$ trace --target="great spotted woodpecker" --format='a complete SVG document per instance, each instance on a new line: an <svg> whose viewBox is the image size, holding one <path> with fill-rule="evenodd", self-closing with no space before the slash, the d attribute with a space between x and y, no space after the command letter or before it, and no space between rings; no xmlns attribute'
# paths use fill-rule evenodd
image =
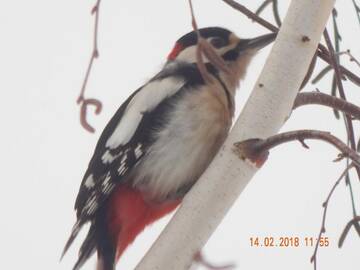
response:
<svg viewBox="0 0 360 270"><path fill-rule="evenodd" d="M252 39L240 39L233 33L220 27L210 27L199 30L199 34L210 43L215 51L225 62L232 72L232 76L218 69L206 59L204 60L208 73L215 79L210 82L204 80L198 68L196 59L197 33L193 31L183 36L177 41L162 70L143 86L138 89L123 103L105 128L101 135L82 181L75 205L77 219L63 253L67 251L80 230L85 223L90 223L90 229L80 249L78 260L73 269L79 269L96 250L98 258L97 270L114 270L116 262L127 247L146 226L175 209L188 191L208 166L224 141L230 129L234 112L234 96L240 80L245 74L248 65L255 52L275 40L275 34L268 34Z"/></svg>

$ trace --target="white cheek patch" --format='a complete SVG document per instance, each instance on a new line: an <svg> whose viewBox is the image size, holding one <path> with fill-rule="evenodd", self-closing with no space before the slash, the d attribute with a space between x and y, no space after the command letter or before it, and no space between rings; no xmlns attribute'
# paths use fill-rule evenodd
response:
<svg viewBox="0 0 360 270"><path fill-rule="evenodd" d="M183 61L189 63L195 63L197 62L196 55L197 45L194 45L187 48L180 52L178 56L177 55L176 60ZM220 56L233 49L236 47L236 44L232 44L227 46L226 46L219 49L213 47L214 51L215 49L216 54ZM204 63L208 63L210 62L206 56L204 54L203 57L203 61Z"/></svg>
<svg viewBox="0 0 360 270"><path fill-rule="evenodd" d="M165 99L175 94L184 86L185 82L183 79L165 78L164 79L152 81L147 84L132 98L127 107L122 118L115 129L113 133L106 142L106 147L115 148L130 141L143 117L143 113L153 110L157 106Z"/></svg>
<svg viewBox="0 0 360 270"><path fill-rule="evenodd" d="M197 62L196 55L197 46L195 45L194 45L187 48L180 52L178 56L177 55L176 60L181 61L188 63L195 63ZM203 59L204 63L208 63L209 61L206 56L203 56Z"/></svg>

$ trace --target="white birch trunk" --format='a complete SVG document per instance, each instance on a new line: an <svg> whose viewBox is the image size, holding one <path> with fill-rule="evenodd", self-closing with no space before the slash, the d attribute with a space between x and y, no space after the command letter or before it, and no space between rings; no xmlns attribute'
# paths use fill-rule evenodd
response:
<svg viewBox="0 0 360 270"><path fill-rule="evenodd" d="M233 152L233 143L251 138L265 138L277 133L291 112L293 102L303 79L306 73L334 4L335 0L292 0L279 34L250 98L221 150L201 178L186 196L180 208L154 244L136 268L138 270L181 270L188 269L195 253L200 250L223 219L225 215L257 170L257 168L248 162L240 160Z"/></svg>

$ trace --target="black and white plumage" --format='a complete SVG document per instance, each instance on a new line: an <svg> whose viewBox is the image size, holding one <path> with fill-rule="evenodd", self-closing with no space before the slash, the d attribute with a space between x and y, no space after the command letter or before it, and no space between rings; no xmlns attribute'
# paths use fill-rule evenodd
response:
<svg viewBox="0 0 360 270"><path fill-rule="evenodd" d="M97 144L92 158L83 179L75 205L77 219L63 253L65 253L85 223L90 222L91 226L79 253L79 258L74 269L79 269L86 260L98 250L98 270L110 270L114 268L114 258L120 256L119 239L114 240L108 225L109 208L116 208L116 205L109 205L116 189L122 186L128 187L139 193L144 204L163 204L170 201L181 199L196 181L210 163L224 141L232 123L235 90L240 79L244 74L248 63L256 51L273 40L275 35L269 35L254 39L239 39L231 32L222 28L213 27L200 29L200 34L214 46L214 50L226 61L233 73L231 77L217 69L205 59L207 69L214 79L212 84L205 83L196 64L196 33L192 32L178 40L161 72L136 91L123 103L105 128Z"/></svg>

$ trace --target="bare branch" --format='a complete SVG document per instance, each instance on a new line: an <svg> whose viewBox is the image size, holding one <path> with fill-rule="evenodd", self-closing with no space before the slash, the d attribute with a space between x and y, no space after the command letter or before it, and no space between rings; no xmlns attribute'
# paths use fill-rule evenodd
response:
<svg viewBox="0 0 360 270"><path fill-rule="evenodd" d="M332 66L330 65L328 65L320 71L316 77L315 75L315 78L310 82L313 84L315 84L321 80L328 72L332 70Z"/></svg>
<svg viewBox="0 0 360 270"><path fill-rule="evenodd" d="M358 86L360 86L360 77L359 77L349 70L342 66L339 66L341 73L346 76L346 78ZM331 62L328 51L326 49L322 44L319 44L319 50L317 51L317 55L323 60L328 63L330 63Z"/></svg>
<svg viewBox="0 0 360 270"><path fill-rule="evenodd" d="M360 9L359 5L354 1L356 0L352 0L355 11L358 19L359 25L360 23Z"/></svg>
<svg viewBox="0 0 360 270"><path fill-rule="evenodd" d="M194 30L197 34L198 41L196 54L197 60L197 65L200 72L204 80L209 83L213 81L212 80L211 76L208 72L203 60L202 49L200 43L201 45L202 38L199 31L194 13L193 5L192 4L192 0L188 0L191 14L192 26Z"/></svg>
<svg viewBox="0 0 360 270"><path fill-rule="evenodd" d="M269 4L273 2L273 0L265 0L258 8L255 12L256 15L260 15L262 12L263 11L264 11Z"/></svg>
<svg viewBox="0 0 360 270"><path fill-rule="evenodd" d="M281 20L279 13L278 6L278 1L276 0L272 0L273 4L272 6L273 8L273 13L275 21L278 27L280 27L282 23Z"/></svg>
<svg viewBox="0 0 360 270"><path fill-rule="evenodd" d="M349 49L348 50L341 52L337 53L338 56L345 55L347 55L350 59L350 61L356 63L357 66L360 67L360 61L355 58L351 53Z"/></svg>
<svg viewBox="0 0 360 270"><path fill-rule="evenodd" d="M299 93L296 98L294 104L293 109L295 110L301 106L315 104L327 106L345 113L348 115L360 120L360 107L356 106L356 105L339 98L326 94L319 92L306 92L302 93Z"/></svg>
<svg viewBox="0 0 360 270"><path fill-rule="evenodd" d="M266 139L250 139L233 144L235 147L234 151L240 158L244 159L248 159L253 162L257 162L259 158L267 154L269 150L281 144L292 141L303 141L307 139L312 139L319 140L327 142L335 147L340 151L343 156L351 159L357 167L360 167L360 157L357 152L350 148L338 138L332 135L328 132L313 130L299 130L295 131L282 133L272 136Z"/></svg>
<svg viewBox="0 0 360 270"><path fill-rule="evenodd" d="M275 26L262 18L258 16L254 13L248 9L243 5L235 1L231 0L221 0L226 3L230 6L239 11L245 15L250 19L256 22L273 32L277 32L279 29Z"/></svg>
<svg viewBox="0 0 360 270"><path fill-rule="evenodd" d="M348 233L351 228L351 226L355 226L353 227L359 226L360 218L360 216L355 216L353 219L348 222L343 231L339 239L338 246L340 248L341 248Z"/></svg>
<svg viewBox="0 0 360 270"><path fill-rule="evenodd" d="M335 73L332 78L331 89L331 95L335 97L337 96L337 83ZM336 119L340 119L340 114L338 110L334 109L333 112Z"/></svg>
<svg viewBox="0 0 360 270"><path fill-rule="evenodd" d="M95 129L88 123L86 119L87 111L88 107L91 105L95 107L95 114L97 114L97 115L101 112L102 108L102 106L101 102L96 99L84 99L81 104L80 121L81 125L88 131L92 133L96 132L95 131Z"/></svg>

